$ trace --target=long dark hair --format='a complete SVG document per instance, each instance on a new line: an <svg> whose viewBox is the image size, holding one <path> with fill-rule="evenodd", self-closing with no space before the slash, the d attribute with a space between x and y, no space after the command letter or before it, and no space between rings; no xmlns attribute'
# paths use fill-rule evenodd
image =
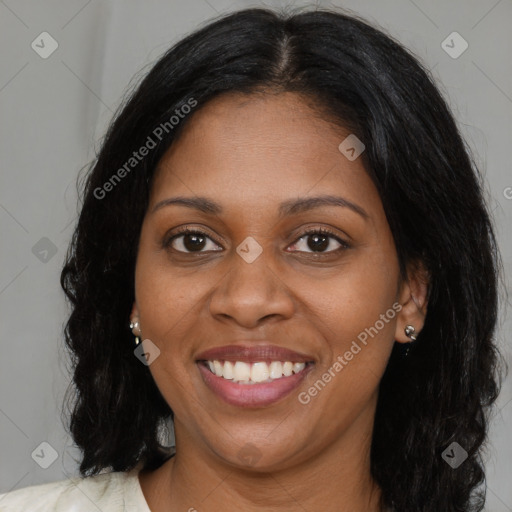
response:
<svg viewBox="0 0 512 512"><path fill-rule="evenodd" d="M73 309L64 331L74 370L70 432L83 454L79 472L86 477L108 467L115 471L128 471L141 460L146 468L157 468L171 455L162 445L160 429L173 414L156 386L150 372L135 356L128 321L134 298L134 273L140 229L148 202L149 187L156 164L194 114L183 114L201 108L207 101L225 92L243 93L293 91L301 94L329 119L357 135L365 144L364 163L379 192L397 249L402 273L409 262L422 262L430 275L429 302L425 324L407 359L396 342L380 387L371 452L371 472L382 491L383 505L393 504L397 512L480 511L485 498L484 471L480 453L487 434L490 406L496 399L500 385L499 358L493 339L497 316L499 259L492 224L484 201L482 180L450 112L431 75L406 48L357 17L328 9L289 13L250 8L224 16L183 39L162 56L117 113L83 185L81 211L60 280ZM454 441L468 453L468 458L455 470L441 456ZM133 151L152 145L146 156L135 161Z"/></svg>

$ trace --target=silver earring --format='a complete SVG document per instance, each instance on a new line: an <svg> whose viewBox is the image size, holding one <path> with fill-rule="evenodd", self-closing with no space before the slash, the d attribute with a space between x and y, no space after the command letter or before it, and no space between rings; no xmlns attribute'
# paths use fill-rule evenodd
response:
<svg viewBox="0 0 512 512"><path fill-rule="evenodd" d="M133 330L134 328L140 330L140 328L139 321L137 320L134 322L130 322L129 327ZM137 336L135 336L135 345L138 346L140 342L140 338Z"/></svg>
<svg viewBox="0 0 512 512"><path fill-rule="evenodd" d="M411 342L407 343L405 350L404 357L408 356L411 343L415 342L417 338L415 334L415 330L414 326L410 325L406 325L404 329L405 335L411 339Z"/></svg>
<svg viewBox="0 0 512 512"><path fill-rule="evenodd" d="M407 325L404 330L406 336L411 337L409 338L413 341L412 342L416 341L415 329L414 326L410 325Z"/></svg>

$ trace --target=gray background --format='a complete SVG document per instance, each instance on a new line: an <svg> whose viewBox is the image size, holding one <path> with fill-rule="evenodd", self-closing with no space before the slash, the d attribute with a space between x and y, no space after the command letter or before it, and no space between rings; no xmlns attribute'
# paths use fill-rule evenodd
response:
<svg viewBox="0 0 512 512"><path fill-rule="evenodd" d="M0 492L77 475L77 453L61 425L60 412L69 377L61 330L68 311L59 283L59 273L77 214L75 180L80 169L91 161L113 112L131 83L173 42L218 14L251 6L284 6L284 1L263 3L225 0L151 1L50 0L46 1L0 0L0 146L1 150L0 217L1 229L0 308L2 348L0 363ZM336 5L352 10L385 30L414 51L435 76L485 177L489 203L495 218L505 266L507 289L512 261L512 178L509 155L512 139L512 76L510 63L512 51L512 0L375 0L362 2L341 0L333 3L318 2L322 6ZM503 386L491 434L488 456L488 512L512 511L512 388L509 376ZM470 44L459 58L450 57L440 44L455 30ZM503 304L498 337L507 361L511 362L510 332L512 323ZM45 30L59 43L56 51L44 60L30 45ZM55 451L56 460L45 470L39 465L51 462L52 449L40 443L48 442Z"/></svg>

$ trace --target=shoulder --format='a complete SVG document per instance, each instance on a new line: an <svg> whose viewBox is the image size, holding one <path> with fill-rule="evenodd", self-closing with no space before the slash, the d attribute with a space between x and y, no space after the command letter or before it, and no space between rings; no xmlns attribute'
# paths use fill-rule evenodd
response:
<svg viewBox="0 0 512 512"><path fill-rule="evenodd" d="M88 512L99 509L105 512L125 512L127 503L134 512L149 512L137 478L140 466L129 472L110 472L87 477L76 477L59 481L31 486L0 494L0 512L30 511L35 512Z"/></svg>

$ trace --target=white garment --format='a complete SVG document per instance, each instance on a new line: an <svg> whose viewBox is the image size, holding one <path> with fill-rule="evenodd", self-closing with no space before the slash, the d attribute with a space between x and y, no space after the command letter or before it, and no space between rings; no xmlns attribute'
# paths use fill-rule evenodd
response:
<svg viewBox="0 0 512 512"><path fill-rule="evenodd" d="M0 512L151 512L143 493L137 476L142 467L142 463L140 463L129 472L118 472L104 473L84 478L75 478L27 487L8 492L0 495ZM388 511L393 512L393 507Z"/></svg>
<svg viewBox="0 0 512 512"><path fill-rule="evenodd" d="M143 494L138 478L138 473L142 467L140 463L129 472L117 472L103 473L83 478L77 477L50 483L35 485L0 494L0 512L90 512L99 510L103 512L151 512Z"/></svg>

